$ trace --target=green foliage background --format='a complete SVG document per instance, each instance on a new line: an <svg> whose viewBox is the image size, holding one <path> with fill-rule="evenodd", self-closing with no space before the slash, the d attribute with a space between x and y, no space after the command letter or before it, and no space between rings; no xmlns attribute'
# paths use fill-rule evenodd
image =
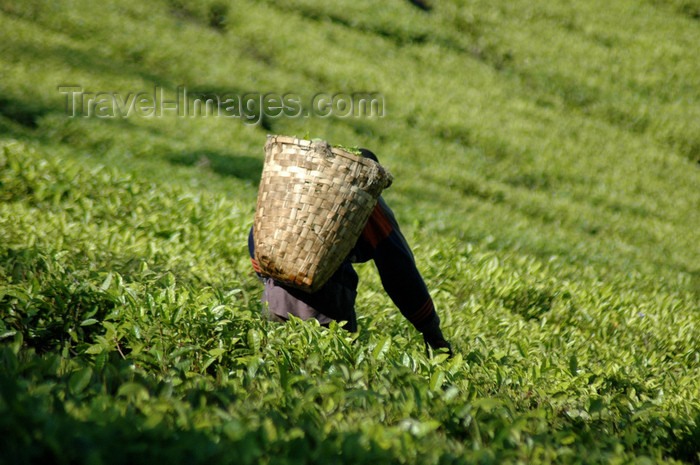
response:
<svg viewBox="0 0 700 465"><path fill-rule="evenodd" d="M405 1L188 1L0 0L0 462L7 463L404 463L698 463L700 438L700 130L700 4L695 0L597 1L442 1L426 12ZM426 358L420 335L402 318L385 294L371 264L360 266L359 334L297 320L279 327L259 317L260 288L247 259L246 234L252 221L266 133L319 137L336 144L372 148L397 179L386 194L414 250L457 356ZM68 118L59 85L81 85L86 91L139 92L159 87L172 96L180 85L200 92L379 92L386 98L384 118L264 118L258 126L228 118Z"/></svg>

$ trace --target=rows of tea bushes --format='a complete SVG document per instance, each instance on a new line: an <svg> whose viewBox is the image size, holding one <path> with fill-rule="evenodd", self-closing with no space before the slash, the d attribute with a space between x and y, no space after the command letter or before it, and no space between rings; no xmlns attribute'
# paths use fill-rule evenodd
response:
<svg viewBox="0 0 700 465"><path fill-rule="evenodd" d="M694 0L406 1L107 0L0 1L0 463L377 463L697 463L700 440L700 270L699 121L700 77L698 7ZM281 327L260 318L260 286L249 263L246 238L253 216L266 133L322 138L333 144L372 149L396 179L385 195L411 245L456 356L425 354L422 338L392 305L371 263L359 265L358 334L295 320ZM177 115L98 117L84 106L73 113L65 86L127 100L140 93L223 95L297 93L308 111L315 93L375 92L383 97L384 116L272 117L254 103L250 119Z"/></svg>
<svg viewBox="0 0 700 465"><path fill-rule="evenodd" d="M698 339L692 296L649 285L638 291L632 278L602 284L583 271L575 282L558 278L560 265L512 253L496 253L442 239L417 249L442 317L445 334L455 345L455 358L426 357L420 336L391 305L370 266L360 267L365 291L358 302L360 332L352 335L334 325L328 330L312 322L268 323L259 316L259 289L245 257L245 232L251 221L252 207L228 199L150 182L100 166L91 167L15 142L4 142L0 159L2 238L0 305L2 309L1 435L6 463L144 463L154 460L238 463L354 463L358 461L447 463L529 461L692 460L697 439Z"/></svg>

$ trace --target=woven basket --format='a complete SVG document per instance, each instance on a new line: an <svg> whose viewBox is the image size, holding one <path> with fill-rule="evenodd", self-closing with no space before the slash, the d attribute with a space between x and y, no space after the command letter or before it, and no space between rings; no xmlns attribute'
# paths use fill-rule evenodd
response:
<svg viewBox="0 0 700 465"><path fill-rule="evenodd" d="M326 142L315 142L282 136L269 136L264 148L266 156L259 189L254 225L255 257L260 267L261 273L287 285L309 292L315 292L331 277L355 245L383 189L391 185L392 177L379 163L331 146Z"/></svg>

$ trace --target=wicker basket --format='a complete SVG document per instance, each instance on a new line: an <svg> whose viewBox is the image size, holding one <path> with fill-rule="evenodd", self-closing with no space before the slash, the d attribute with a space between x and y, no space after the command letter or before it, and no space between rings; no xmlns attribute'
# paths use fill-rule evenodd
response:
<svg viewBox="0 0 700 465"><path fill-rule="evenodd" d="M309 292L317 291L337 269L354 246L364 227L382 190L392 183L392 175L376 162L331 146L326 142L315 142L282 136L269 136L265 146L266 156L259 189L254 225L255 256L263 275L269 276L282 283Z"/></svg>

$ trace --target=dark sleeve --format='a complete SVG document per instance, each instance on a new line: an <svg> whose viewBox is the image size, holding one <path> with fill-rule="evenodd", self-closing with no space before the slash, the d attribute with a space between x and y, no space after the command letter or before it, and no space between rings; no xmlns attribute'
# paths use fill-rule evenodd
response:
<svg viewBox="0 0 700 465"><path fill-rule="evenodd" d="M379 273L384 289L401 312L419 331L425 333L439 326L439 319L426 285L418 270L412 253L391 211L384 201L380 198L364 229L356 247L359 257L373 259Z"/></svg>

